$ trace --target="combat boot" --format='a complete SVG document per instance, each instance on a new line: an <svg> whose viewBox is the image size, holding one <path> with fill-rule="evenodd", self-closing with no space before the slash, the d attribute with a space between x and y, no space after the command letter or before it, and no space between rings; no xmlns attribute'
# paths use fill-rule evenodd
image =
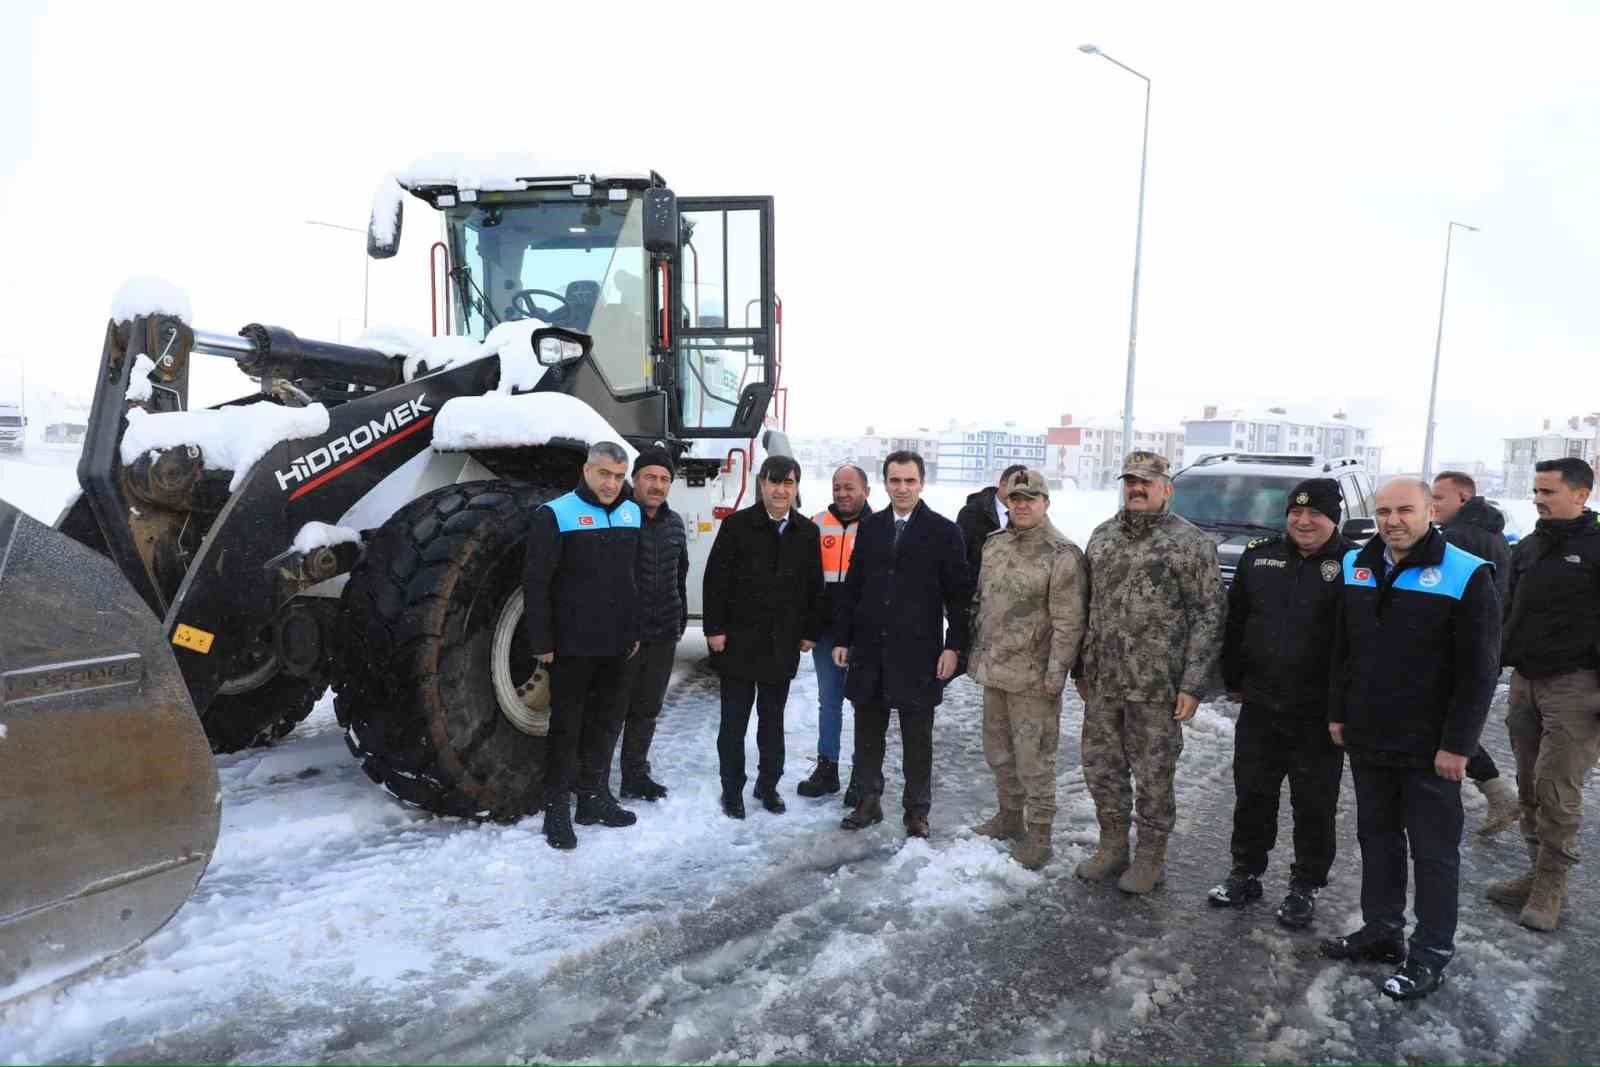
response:
<svg viewBox="0 0 1600 1067"><path fill-rule="evenodd" d="M1558 926L1566 895L1569 866L1548 849L1541 849L1527 901L1520 914L1519 921L1523 926L1542 931L1554 931Z"/></svg>
<svg viewBox="0 0 1600 1067"><path fill-rule="evenodd" d="M1524 874L1511 879L1490 883L1485 889L1485 897L1491 901L1520 908L1526 904L1533 885L1538 854L1538 847L1530 843L1528 847L1530 867Z"/></svg>
<svg viewBox="0 0 1600 1067"><path fill-rule="evenodd" d="M837 762L819 754L814 770L809 777L798 784L797 792L801 797L814 798L841 791Z"/></svg>
<svg viewBox="0 0 1600 1067"><path fill-rule="evenodd" d="M620 793L621 799L634 799L652 802L665 798L668 794L667 788L651 778L648 772L632 777L624 775L621 785Z"/></svg>
<svg viewBox="0 0 1600 1067"><path fill-rule="evenodd" d="M1053 857L1051 838L1052 825L1048 823L1033 823L1027 825L1024 840L1013 849L1013 859L1020 865L1029 870L1039 870Z"/></svg>
<svg viewBox="0 0 1600 1067"><path fill-rule="evenodd" d="M543 831L549 846L561 850L570 850L577 848L577 840L573 828L569 806L570 798L564 793L558 796L547 799L544 812Z"/></svg>
<svg viewBox="0 0 1600 1067"><path fill-rule="evenodd" d="M1093 856L1079 864L1075 871L1077 877L1092 881L1103 881L1118 876L1128 869L1130 857L1128 836L1130 827L1124 823L1102 822L1097 850Z"/></svg>
<svg viewBox="0 0 1600 1067"><path fill-rule="evenodd" d="M613 828L619 828L634 825L638 817L632 812L622 808L608 787L595 790L586 790L579 793L575 818L577 824L586 826L597 824Z"/></svg>
<svg viewBox="0 0 1600 1067"><path fill-rule="evenodd" d="M1133 864L1119 877L1118 888L1125 893L1136 894L1146 894L1165 881L1165 861L1169 833L1140 828Z"/></svg>
<svg viewBox="0 0 1600 1067"><path fill-rule="evenodd" d="M1481 836L1492 836L1501 832L1519 821L1521 812L1520 802L1515 788L1503 777L1497 777L1484 781L1473 782L1475 786L1484 796L1490 806L1477 832Z"/></svg>
<svg viewBox="0 0 1600 1067"><path fill-rule="evenodd" d="M1010 809L1002 807L997 814L973 827L974 832L979 835L1001 840L1020 840L1024 834L1023 812L1021 808Z"/></svg>

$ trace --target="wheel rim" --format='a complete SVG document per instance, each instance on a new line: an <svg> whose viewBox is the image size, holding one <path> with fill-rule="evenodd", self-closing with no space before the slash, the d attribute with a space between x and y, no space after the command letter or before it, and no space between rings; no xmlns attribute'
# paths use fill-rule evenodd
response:
<svg viewBox="0 0 1600 1067"><path fill-rule="evenodd" d="M523 592L519 587L506 599L495 625L491 653L491 666L494 692L501 712L514 727L526 734L543 737L548 734L550 718L549 671L529 655L520 633L523 614Z"/></svg>

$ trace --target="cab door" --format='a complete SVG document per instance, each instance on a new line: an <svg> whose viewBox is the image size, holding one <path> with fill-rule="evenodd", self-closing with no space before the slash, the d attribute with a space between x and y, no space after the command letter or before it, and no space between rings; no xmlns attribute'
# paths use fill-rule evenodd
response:
<svg viewBox="0 0 1600 1067"><path fill-rule="evenodd" d="M680 224L680 253L673 302L673 369L675 430L683 438L749 438L757 435L778 382L776 302L774 272L772 197L681 197L678 201Z"/></svg>

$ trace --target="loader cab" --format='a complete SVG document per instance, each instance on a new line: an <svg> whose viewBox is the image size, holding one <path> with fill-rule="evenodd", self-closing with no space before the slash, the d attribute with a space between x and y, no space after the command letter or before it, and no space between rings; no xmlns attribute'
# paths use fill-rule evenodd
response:
<svg viewBox="0 0 1600 1067"><path fill-rule="evenodd" d="M539 387L575 394L607 417L627 437L639 439L751 438L761 431L778 379L778 304L773 287L773 204L769 197L679 198L652 172L648 177L583 174L494 181L521 189L473 190L451 185L415 184L409 191L440 211L444 221L449 332L482 340L499 324L530 319L589 333L593 351L578 365L547 374Z"/></svg>

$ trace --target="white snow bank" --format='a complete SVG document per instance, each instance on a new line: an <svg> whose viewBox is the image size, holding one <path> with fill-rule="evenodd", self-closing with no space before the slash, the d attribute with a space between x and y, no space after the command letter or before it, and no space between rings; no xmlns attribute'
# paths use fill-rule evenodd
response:
<svg viewBox="0 0 1600 1067"><path fill-rule="evenodd" d="M303 555L321 547L329 547L343 543L358 543L362 540L359 531L346 527L329 524L317 521L311 521L302 526L292 542L293 550Z"/></svg>
<svg viewBox="0 0 1600 1067"><path fill-rule="evenodd" d="M405 193L393 175L385 175L372 197L369 227L371 234L383 245L393 245L396 238L396 222L402 206Z"/></svg>
<svg viewBox="0 0 1600 1067"><path fill-rule="evenodd" d="M621 445L632 462L638 453L595 410L579 399L561 393L532 393L515 396L497 393L474 397L456 397L443 404L434 422L433 448L444 451L459 451L477 448L543 445L555 438L566 438L590 444L607 439Z"/></svg>
<svg viewBox="0 0 1600 1067"><path fill-rule="evenodd" d="M296 408L265 402L217 409L152 414L136 408L128 411L128 427L121 444L122 463L131 465L142 452L191 444L201 448L206 469L234 471L230 492L239 489L254 464L274 446L286 440L316 436L326 432L330 424L327 409L319 404Z"/></svg>
<svg viewBox="0 0 1600 1067"><path fill-rule="evenodd" d="M7 727L2 723L0 723L0 741L3 741L7 735Z"/></svg>
<svg viewBox="0 0 1600 1067"><path fill-rule="evenodd" d="M497 355L501 357L500 391L529 390L537 384L545 369L538 362L532 348L531 334L549 325L544 321L531 318L501 323L492 329L483 342L460 335L432 337L402 326L378 325L364 332L355 342L358 346L371 348L404 359L405 380L414 380L424 363L430 375L455 364Z"/></svg>
<svg viewBox="0 0 1600 1067"><path fill-rule="evenodd" d="M573 176L649 179L649 171L592 162L559 161L521 153L477 154L433 153L418 158L396 174L399 183L408 188L430 185L452 185L459 189L490 191L523 190L526 186L525 179Z"/></svg>
<svg viewBox="0 0 1600 1067"><path fill-rule="evenodd" d="M142 353L137 356L125 395L127 400L141 403L150 400L153 393L153 387L148 376L155 372L155 363L146 355Z"/></svg>
<svg viewBox="0 0 1600 1067"><path fill-rule="evenodd" d="M191 304L186 292L172 283L154 275L137 275L126 279L114 295L111 306L111 318L118 322L129 321L141 315L166 314L175 316L186 323L192 322Z"/></svg>

